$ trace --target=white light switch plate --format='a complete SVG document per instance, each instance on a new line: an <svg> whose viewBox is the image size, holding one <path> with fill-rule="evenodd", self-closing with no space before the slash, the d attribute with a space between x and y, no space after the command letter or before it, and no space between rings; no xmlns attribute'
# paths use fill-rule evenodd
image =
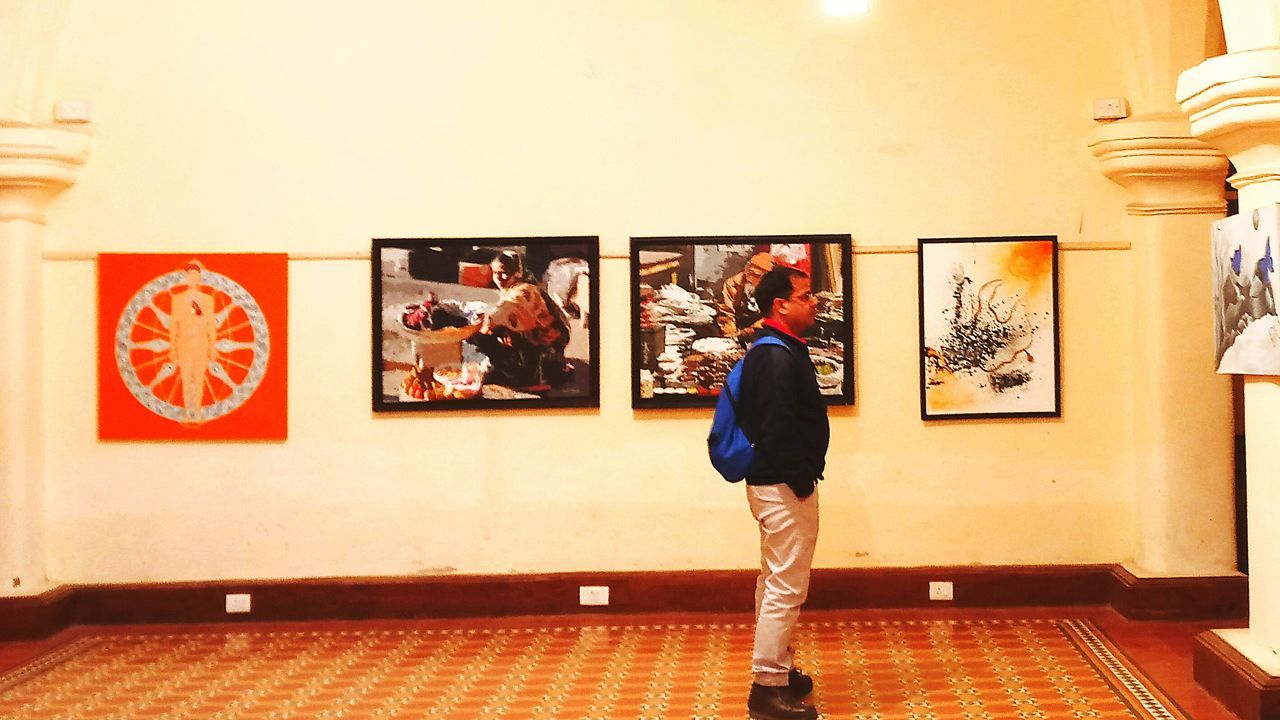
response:
<svg viewBox="0 0 1280 720"><path fill-rule="evenodd" d="M579 604L582 606L605 606L609 605L609 586L580 586L579 591Z"/></svg>
<svg viewBox="0 0 1280 720"><path fill-rule="evenodd" d="M948 601L953 600L953 583L949 581L933 581L929 583L929 599L935 601Z"/></svg>
<svg viewBox="0 0 1280 720"><path fill-rule="evenodd" d="M226 594L226 613L230 614L247 613L251 613L251 595L247 593L239 594Z"/></svg>
<svg viewBox="0 0 1280 720"><path fill-rule="evenodd" d="M54 107L54 121L65 123L87 123L91 121L91 104L85 100L63 100L56 103Z"/></svg>
<svg viewBox="0 0 1280 720"><path fill-rule="evenodd" d="M1093 119L1098 120L1110 120L1127 118L1129 114L1127 106L1127 101L1122 97L1112 97L1110 98L1099 98L1093 100Z"/></svg>

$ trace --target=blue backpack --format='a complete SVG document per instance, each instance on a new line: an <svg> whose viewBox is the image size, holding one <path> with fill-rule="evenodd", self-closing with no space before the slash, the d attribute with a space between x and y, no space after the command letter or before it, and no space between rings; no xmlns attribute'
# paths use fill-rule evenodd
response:
<svg viewBox="0 0 1280 720"><path fill-rule="evenodd" d="M718 399L710 432L707 439L709 456L713 467L729 482L739 482L746 477L754 460L754 443L746 436L739 423L737 398L740 398L742 366L746 359L745 355L733 367L727 376ZM786 348L790 353L790 348L779 338L766 334L750 346L748 351L762 345L776 345Z"/></svg>

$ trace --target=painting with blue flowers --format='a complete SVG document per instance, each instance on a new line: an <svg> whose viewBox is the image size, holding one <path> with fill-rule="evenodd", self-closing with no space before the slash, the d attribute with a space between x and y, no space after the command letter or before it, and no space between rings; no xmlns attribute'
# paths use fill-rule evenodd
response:
<svg viewBox="0 0 1280 720"><path fill-rule="evenodd" d="M1224 374L1280 375L1280 318L1277 314L1276 295L1276 269L1277 241L1280 237L1280 206L1272 205L1229 217L1214 223L1211 234L1213 255L1216 357L1218 372Z"/></svg>

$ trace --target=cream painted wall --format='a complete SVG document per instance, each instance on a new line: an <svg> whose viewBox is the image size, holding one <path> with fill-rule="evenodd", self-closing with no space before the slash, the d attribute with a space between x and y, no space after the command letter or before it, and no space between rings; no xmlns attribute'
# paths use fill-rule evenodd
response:
<svg viewBox="0 0 1280 720"><path fill-rule="evenodd" d="M606 254L625 253L628 235L850 232L861 245L909 245L916 237L1051 233L1070 243L1124 241L1123 195L1098 173L1086 148L1091 98L1122 93L1117 41L1105 28L1102 0L1072 3L894 1L852 21L824 18L816 1L414 2L377 2L318 12L303 2L192 4L137 0L73 2L51 73L56 95L93 101L95 146L80 181L53 209L45 248L53 252L206 250L344 253L367 250L370 237L600 234ZM95 271L91 261L45 261L46 457L49 573L58 582L134 582L190 579L747 567L755 565L755 531L739 489L717 480L703 457L709 411L633 412L629 406L627 262L602 260L602 403L599 411L374 416L369 410L368 265L360 260L296 260L290 263L290 440L277 444L100 444L94 439ZM1134 540L1131 416L1123 397L1131 373L1128 253L1084 250L1062 254L1063 420L922 424L918 409L915 260L912 254L863 254L855 259L858 406L835 411L818 562L822 567L1107 562L1130 558Z"/></svg>

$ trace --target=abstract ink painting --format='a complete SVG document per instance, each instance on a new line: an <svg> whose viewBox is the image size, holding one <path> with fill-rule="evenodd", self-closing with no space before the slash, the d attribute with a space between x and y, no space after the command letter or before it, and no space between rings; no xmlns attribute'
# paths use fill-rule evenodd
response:
<svg viewBox="0 0 1280 720"><path fill-rule="evenodd" d="M1277 315L1276 294L1276 257L1280 252L1280 206L1272 205L1223 219L1213 224L1212 233L1217 373L1229 374L1280 375L1280 319Z"/></svg>
<svg viewBox="0 0 1280 720"><path fill-rule="evenodd" d="M1057 242L1054 236L922 239L918 243L920 335L921 416L924 420L1005 417L1060 417L1059 366L1057 308Z"/></svg>

